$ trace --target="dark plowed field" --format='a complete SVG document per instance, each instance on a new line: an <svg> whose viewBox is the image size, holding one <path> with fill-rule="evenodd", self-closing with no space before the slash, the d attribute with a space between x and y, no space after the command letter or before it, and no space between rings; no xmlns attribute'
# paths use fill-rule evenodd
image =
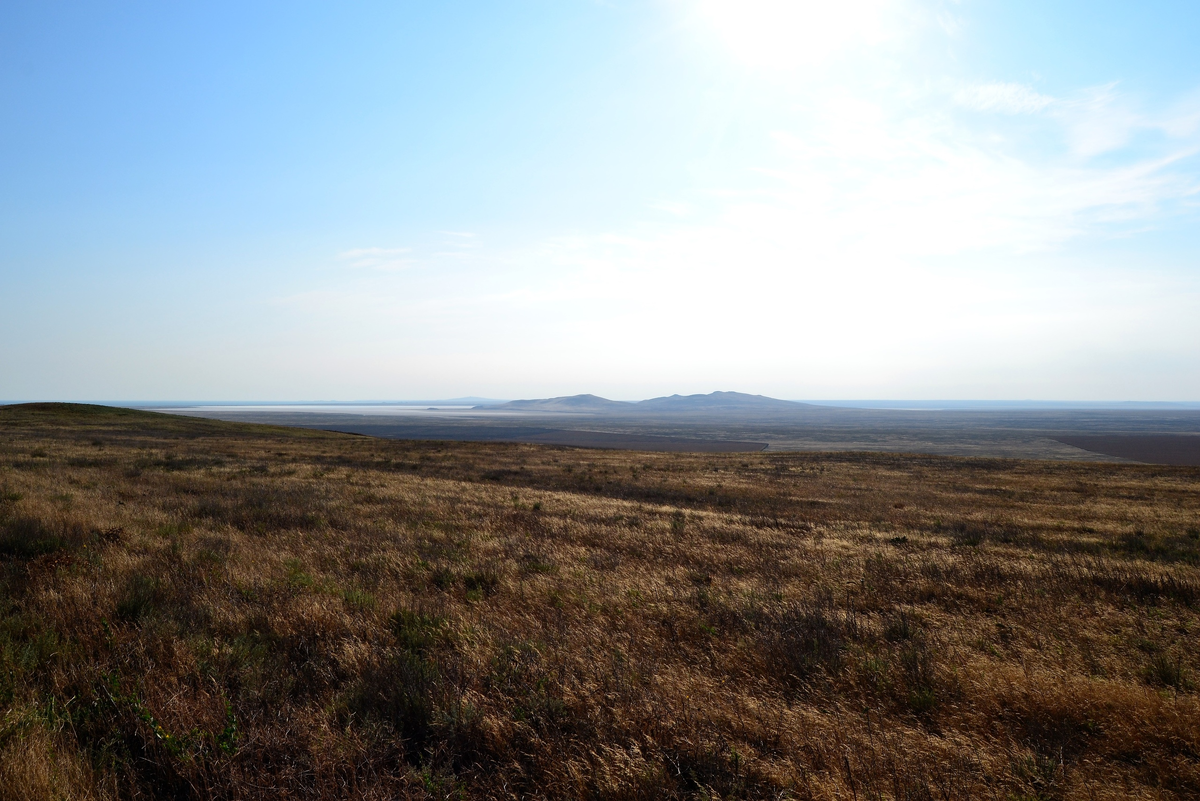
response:
<svg viewBox="0 0 1200 801"><path fill-rule="evenodd" d="M588 448L613 448L640 451L671 452L697 452L720 453L753 452L764 451L768 443L762 442L715 440L570 430L560 430L518 439L517 441Z"/></svg>
<svg viewBox="0 0 1200 801"><path fill-rule="evenodd" d="M334 427L314 426L343 433L352 433L391 439L516 442L589 448L617 449L654 452L732 453L765 451L769 444L765 442L619 433L522 426L422 426L339 422Z"/></svg>
<svg viewBox="0 0 1200 801"><path fill-rule="evenodd" d="M1200 466L1200 435L1180 434L1161 434L1153 435L1133 434L1123 435L1080 435L1055 437L1057 441L1093 452L1147 463L1186 466Z"/></svg>

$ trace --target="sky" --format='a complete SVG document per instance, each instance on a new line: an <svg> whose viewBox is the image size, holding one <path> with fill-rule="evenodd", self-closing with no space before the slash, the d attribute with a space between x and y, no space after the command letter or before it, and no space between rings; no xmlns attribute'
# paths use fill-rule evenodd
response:
<svg viewBox="0 0 1200 801"><path fill-rule="evenodd" d="M0 5L0 400L315 400L545 397L586 392L624 399L728 389L796 399L846 398L1200 401L1200 39L1200 3L994 0L712 0L288 3L8 2Z"/></svg>

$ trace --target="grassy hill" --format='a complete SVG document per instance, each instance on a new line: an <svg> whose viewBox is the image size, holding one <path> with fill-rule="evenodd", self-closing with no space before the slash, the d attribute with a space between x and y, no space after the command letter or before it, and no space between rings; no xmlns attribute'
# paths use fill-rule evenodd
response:
<svg viewBox="0 0 1200 801"><path fill-rule="evenodd" d="M852 454L678 454L575 450L531 445L394 441L75 405L0 406L0 798L811 798L1182 799L1200 796L1200 469Z"/></svg>

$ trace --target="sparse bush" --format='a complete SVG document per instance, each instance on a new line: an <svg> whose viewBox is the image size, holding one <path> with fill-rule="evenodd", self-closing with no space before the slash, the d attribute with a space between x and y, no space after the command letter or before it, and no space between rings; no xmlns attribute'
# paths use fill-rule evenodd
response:
<svg viewBox="0 0 1200 801"><path fill-rule="evenodd" d="M1147 682L1152 685L1181 690L1191 689L1191 682L1181 659L1178 655L1173 658L1168 653L1157 653L1152 658L1144 673Z"/></svg>
<svg viewBox="0 0 1200 801"><path fill-rule="evenodd" d="M435 645L445 622L436 616L407 609L399 609L390 617L390 627L399 647L406 651L425 655Z"/></svg>
<svg viewBox="0 0 1200 801"><path fill-rule="evenodd" d="M1029 792L1013 797L1030 801L1056 801L1062 797L1062 784L1064 769L1060 760L1051 755L1031 754L1014 760L1012 764L1013 774L1021 785Z"/></svg>
<svg viewBox="0 0 1200 801"><path fill-rule="evenodd" d="M885 639L890 642L897 643L911 640L919 633L919 627L910 613L903 610L889 614L885 617L883 633Z"/></svg>
<svg viewBox="0 0 1200 801"><path fill-rule="evenodd" d="M0 525L0 552L6 556L18 558L29 558L56 551L66 546L61 537L47 528L40 519L23 517L6 521Z"/></svg>
<svg viewBox="0 0 1200 801"><path fill-rule="evenodd" d="M913 637L900 646L898 657L903 679L902 690L909 708L917 715L927 715L933 712L941 701L936 673L935 650L926 637Z"/></svg>
<svg viewBox="0 0 1200 801"><path fill-rule="evenodd" d="M493 570L486 569L470 572L463 577L463 583L468 593L475 593L475 598L493 595L500 585L500 576Z"/></svg>
<svg viewBox="0 0 1200 801"><path fill-rule="evenodd" d="M351 686L345 696L342 707L344 726L362 723L384 726L400 738L397 743L406 759L415 764L420 761L422 752L433 733L433 723L441 680L436 666L421 655L408 650L401 650L380 663L368 667Z"/></svg>
<svg viewBox="0 0 1200 801"><path fill-rule="evenodd" d="M803 685L822 674L830 676L838 675L843 667L843 655L850 639L857 634L857 626L844 615L834 609L830 601L814 603L789 603L761 611L758 615L757 628L770 672L773 676L790 683Z"/></svg>
<svg viewBox="0 0 1200 801"><path fill-rule="evenodd" d="M116 605L116 614L117 618L130 623L137 623L153 611L155 607L161 600L163 594L160 580L155 577L142 574L136 574L130 577Z"/></svg>

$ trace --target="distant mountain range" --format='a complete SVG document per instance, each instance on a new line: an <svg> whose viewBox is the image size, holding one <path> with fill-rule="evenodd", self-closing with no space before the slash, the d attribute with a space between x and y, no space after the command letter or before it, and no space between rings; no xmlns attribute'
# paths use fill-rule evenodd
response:
<svg viewBox="0 0 1200 801"><path fill-rule="evenodd" d="M812 407L807 404L736 392L715 392L708 394L674 395L649 399L637 402L615 401L588 394L542 399L519 400L480 408L502 410L561 413L606 414L670 414L687 412L793 412Z"/></svg>

